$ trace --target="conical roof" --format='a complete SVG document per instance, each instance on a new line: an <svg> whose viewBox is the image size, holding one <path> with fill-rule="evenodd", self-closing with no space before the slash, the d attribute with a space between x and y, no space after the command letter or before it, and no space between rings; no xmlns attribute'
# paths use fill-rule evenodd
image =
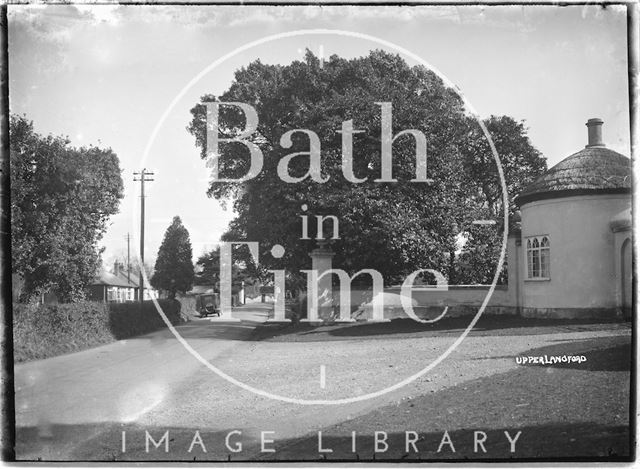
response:
<svg viewBox="0 0 640 469"><path fill-rule="evenodd" d="M606 193L631 193L631 160L621 154L607 148L598 140L592 140L590 128L590 136L589 145L582 150L568 157L554 166L538 178L523 191L516 199L516 203L521 206L532 201L576 195L582 195ZM587 125L593 121L601 125L602 121L591 119Z"/></svg>

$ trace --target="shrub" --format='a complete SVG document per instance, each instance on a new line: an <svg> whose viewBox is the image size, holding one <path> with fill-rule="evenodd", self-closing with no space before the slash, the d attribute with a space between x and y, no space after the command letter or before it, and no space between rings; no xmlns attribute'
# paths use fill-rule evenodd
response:
<svg viewBox="0 0 640 469"><path fill-rule="evenodd" d="M302 319L307 318L307 295L305 292L301 292L298 297L288 304L289 310L289 317L295 325ZM335 319L339 317L340 313L340 305L339 298L334 297L334 301L333 299L331 318ZM356 310L353 306L351 309Z"/></svg>
<svg viewBox="0 0 640 469"><path fill-rule="evenodd" d="M151 332L166 326L152 301L144 301L142 311L139 303L114 303L110 305L110 311L109 320L110 330L116 340L123 339ZM173 325L177 324L183 321L180 314L180 303L176 300L165 299L163 300L157 300L164 313Z"/></svg>
<svg viewBox="0 0 640 469"><path fill-rule="evenodd" d="M81 350L122 339L151 332L166 326L152 302L145 301L141 312L139 303L109 304L98 302L81 301L76 303L47 305L13 304L14 358L15 362L46 358ZM183 321L180 312L180 303L174 300L159 300L161 307L172 324L177 324Z"/></svg>
<svg viewBox="0 0 640 469"><path fill-rule="evenodd" d="M307 297L306 293L300 293L293 301L289 306L290 314L289 316L293 324L298 324L300 320L307 317Z"/></svg>
<svg viewBox="0 0 640 469"><path fill-rule="evenodd" d="M45 358L84 349L113 341L113 337L109 328L109 312L106 304L93 302L80 302L69 304L47 305L18 304L13 306L14 336L14 357L17 362L33 359Z"/></svg>

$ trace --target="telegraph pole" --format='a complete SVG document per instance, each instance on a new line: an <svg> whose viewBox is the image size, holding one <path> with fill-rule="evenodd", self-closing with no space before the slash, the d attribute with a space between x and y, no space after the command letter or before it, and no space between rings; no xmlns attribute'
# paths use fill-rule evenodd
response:
<svg viewBox="0 0 640 469"><path fill-rule="evenodd" d="M131 236L128 232L125 238L127 242L127 279L129 283L130 281L130 244Z"/></svg>
<svg viewBox="0 0 640 469"><path fill-rule="evenodd" d="M155 180L149 177L154 175L154 173L150 172L143 168L141 172L134 172L134 181L139 181L141 184L141 213L140 236L140 258L139 287L139 296L140 306L142 307L144 299L144 279L143 275L144 263L144 231L145 209L145 200L144 183Z"/></svg>

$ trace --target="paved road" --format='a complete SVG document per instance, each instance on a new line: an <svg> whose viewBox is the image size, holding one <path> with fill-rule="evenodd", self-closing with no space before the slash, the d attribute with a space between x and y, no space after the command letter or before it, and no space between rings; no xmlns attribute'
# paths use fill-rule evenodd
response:
<svg viewBox="0 0 640 469"><path fill-rule="evenodd" d="M163 402L175 386L202 369L202 365L192 357L167 329L140 337L121 341L80 352L22 364L15 366L16 412L16 424L18 428L35 429L37 437L42 440L45 457L65 457L67 448L55 448L55 426L89 425L111 422L134 422ZM233 312L235 317L242 319L241 323L213 323L206 319L196 319L177 328L181 335L197 346L199 352L212 361L246 339L257 324L267 319L269 306L258 306ZM101 430L95 427L93 434ZM83 437L94 436L86 433ZM30 454L26 457L40 455Z"/></svg>
<svg viewBox="0 0 640 469"><path fill-rule="evenodd" d="M261 452L258 442L262 431L274 431L278 440L294 438L367 413L384 405L398 403L409 396L427 395L459 383L514 369L514 356L534 348L563 341L576 341L599 337L629 335L629 329L613 327L608 330L551 331L547 334L497 337L470 337L435 370L399 390L366 401L330 406L292 404L263 397L227 382L203 366L166 330L77 353L19 365L15 368L16 390L17 452L20 459L89 459L166 458L162 451L146 454L144 432L148 429L158 440L167 429L172 431L171 459L193 458L188 450L195 430L211 436L207 458L220 459L232 456L224 446L224 437L229 431L240 430L245 444L241 459L253 458ZM179 332L202 357L236 379L267 392L299 399L332 399L356 396L392 385L416 372L441 354L457 337L460 331L449 331L438 338L357 338L332 342L272 342L248 340L255 326L267 318L268 310L264 305L241 307L233 314L243 322L226 323L197 320L178 327ZM122 431L128 432L126 452L122 452Z"/></svg>

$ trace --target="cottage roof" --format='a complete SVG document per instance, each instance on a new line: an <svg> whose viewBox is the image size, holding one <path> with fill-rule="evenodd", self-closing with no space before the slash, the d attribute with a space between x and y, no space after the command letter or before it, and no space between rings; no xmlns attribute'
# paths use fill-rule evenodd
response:
<svg viewBox="0 0 640 469"><path fill-rule="evenodd" d="M91 285L103 285L110 286L127 287L134 288L138 286L132 282L128 282L127 279L113 274L103 270L96 277Z"/></svg>
<svg viewBox="0 0 640 469"><path fill-rule="evenodd" d="M601 129L602 121L598 119L590 119L587 125L589 129L589 144L582 150L569 156L539 177L522 192L516 199L516 203L520 206L527 203L538 200L576 195L607 193L631 193L631 159L605 147L601 140Z"/></svg>
<svg viewBox="0 0 640 469"><path fill-rule="evenodd" d="M115 274L118 278L127 282L133 287L138 288L139 286L139 274L138 274L131 272L129 278L129 280L127 280L127 276L125 272L121 271L116 274ZM149 288L149 285L146 285L146 281L145 283L145 288Z"/></svg>

